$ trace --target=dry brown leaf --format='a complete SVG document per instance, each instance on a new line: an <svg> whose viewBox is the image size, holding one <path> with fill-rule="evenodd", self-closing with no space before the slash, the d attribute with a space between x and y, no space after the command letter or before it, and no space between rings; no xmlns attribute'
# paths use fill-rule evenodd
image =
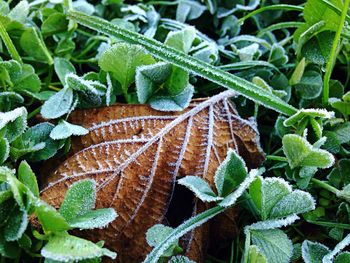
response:
<svg viewBox="0 0 350 263"><path fill-rule="evenodd" d="M146 105L116 105L109 107L75 111L71 117L71 122L81 125L89 129L89 134L78 138L72 144L74 154L61 164L50 176L46 176L41 197L55 207L59 207L67 189L73 182L86 178L95 179L97 186L97 208L106 207L113 207L120 216L106 229L85 232L84 236L93 240L105 240L107 247L118 251L118 262L140 262L150 250L145 240L145 233L149 227L163 220L171 198L176 176L194 175L201 176L212 184L215 170L225 157L228 148L235 148L251 168L261 163L264 157L259 146L259 139L255 126L250 122L238 117L233 105L228 99L234 94L229 90L207 100L194 100L184 112L162 112L154 110Z"/></svg>

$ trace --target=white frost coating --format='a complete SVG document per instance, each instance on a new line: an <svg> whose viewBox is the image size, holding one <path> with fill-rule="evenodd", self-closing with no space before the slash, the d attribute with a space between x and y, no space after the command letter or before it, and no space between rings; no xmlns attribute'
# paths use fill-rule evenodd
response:
<svg viewBox="0 0 350 263"><path fill-rule="evenodd" d="M289 193L292 192L292 188L290 184L288 184L288 182L281 178L273 177L267 177L269 178L265 178L264 181L269 183L272 184L276 182L277 182L282 185L286 188L287 188Z"/></svg>
<svg viewBox="0 0 350 263"><path fill-rule="evenodd" d="M258 222L245 227L244 232L247 236L247 232L251 230L263 230L274 229L284 227L293 224L296 220L300 219L296 214L292 214L294 215L291 215L281 219L275 219L263 221Z"/></svg>
<svg viewBox="0 0 350 263"><path fill-rule="evenodd" d="M125 122L129 122L140 121L141 119L141 124L143 128L144 126L144 120L173 120L177 118L179 116L139 116L135 117L131 117L120 119L113 120L106 122L102 122L98 124L94 124L88 129L91 131L108 126Z"/></svg>
<svg viewBox="0 0 350 263"><path fill-rule="evenodd" d="M18 117L22 116L23 118L24 126L28 125L27 124L26 122L27 116L27 111L25 107L20 107L8 112L0 112L0 129L2 129L7 123L15 121Z"/></svg>
<svg viewBox="0 0 350 263"><path fill-rule="evenodd" d="M104 95L104 93L95 88L94 85L106 89L106 86L101 83L97 81L90 80L86 80L83 78L78 76L74 73L71 72L65 75L65 82L68 83L69 83L69 78L73 79L85 86L89 88L90 91L97 95Z"/></svg>
<svg viewBox="0 0 350 263"><path fill-rule="evenodd" d="M350 234L348 234L342 241L338 243L335 247L330 253L323 257L322 263L333 263L333 258L346 247L350 244Z"/></svg>
<svg viewBox="0 0 350 263"><path fill-rule="evenodd" d="M245 179L235 191L226 197L225 198L225 199L218 204L223 207L228 207L233 205L236 201L243 193L260 173L261 173L258 169L254 169L252 170L251 170Z"/></svg>
<svg viewBox="0 0 350 263"><path fill-rule="evenodd" d="M230 112L229 107L226 99L223 100L224 106L225 112L226 112L229 125L229 126L231 137L233 141L234 147L236 152L239 154L239 150L238 147L233 130L232 115Z"/></svg>
<svg viewBox="0 0 350 263"><path fill-rule="evenodd" d="M106 99L106 105L109 106L110 104L110 98L113 86L112 87L112 83L111 78L109 73L107 71L106 78L107 84Z"/></svg>
<svg viewBox="0 0 350 263"><path fill-rule="evenodd" d="M179 170L184 156L186 151L189 140L191 134L191 130L193 122L193 117L190 117L188 121L187 128L186 126L186 131L184 139L179 155L178 159L175 166L174 174L175 176L177 175Z"/></svg>

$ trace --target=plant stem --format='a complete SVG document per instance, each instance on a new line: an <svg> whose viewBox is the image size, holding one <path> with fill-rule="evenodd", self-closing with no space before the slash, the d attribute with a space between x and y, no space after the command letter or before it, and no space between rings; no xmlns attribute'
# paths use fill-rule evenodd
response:
<svg viewBox="0 0 350 263"><path fill-rule="evenodd" d="M336 188L326 183L315 178L312 178L311 181L316 185L337 195L339 192L340 191Z"/></svg>
<svg viewBox="0 0 350 263"><path fill-rule="evenodd" d="M227 209L227 208L219 206L216 206L203 212L189 219L172 231L172 232L168 237L168 238L163 241L154 248L151 253L149 253L144 261L144 263L156 263L158 259L163 253L164 251L162 250L166 244L170 244L177 240L179 238L184 234L188 232L206 222L210 219L214 217L222 212Z"/></svg>
<svg viewBox="0 0 350 263"><path fill-rule="evenodd" d="M323 101L324 104L328 104L329 96L329 83L330 79L333 69L336 58L337 49L339 44L342 31L346 17L349 6L350 0L345 0L338 28L334 39L333 42L330 54L329 59L326 66L326 71L324 77Z"/></svg>
<svg viewBox="0 0 350 263"><path fill-rule="evenodd" d="M266 158L266 159L271 160L283 162L288 162L288 159L286 157L280 156L271 155L267 155Z"/></svg>
<svg viewBox="0 0 350 263"><path fill-rule="evenodd" d="M244 79L219 69L212 65L187 55L186 54L171 47L165 45L156 40L148 38L140 34L119 27L105 20L74 11L69 11L67 16L71 19L89 28L110 36L114 36L131 44L137 44L142 46L149 52L156 57L173 64L187 71L192 72L197 75L224 87L234 90L248 98L258 103L276 111L288 115L294 115L297 111L294 107L285 102L278 97Z"/></svg>
<svg viewBox="0 0 350 263"><path fill-rule="evenodd" d="M247 19L253 16L262 12L273 10L285 10L294 11L298 11L302 12L303 11L303 7L294 5L282 4L277 4L279 5L274 5L262 7L254 11L249 13L245 16L239 19L238 19L237 23L240 24L244 22Z"/></svg>
<svg viewBox="0 0 350 263"><path fill-rule="evenodd" d="M19 62L21 64L23 64L22 60L15 47L10 37L7 32L5 27L4 26L0 20L0 36L4 43L6 47L12 58Z"/></svg>

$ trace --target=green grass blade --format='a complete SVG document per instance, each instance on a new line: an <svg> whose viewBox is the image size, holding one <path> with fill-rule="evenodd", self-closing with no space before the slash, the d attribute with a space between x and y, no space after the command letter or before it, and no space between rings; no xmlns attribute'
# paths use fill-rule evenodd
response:
<svg viewBox="0 0 350 263"><path fill-rule="evenodd" d="M163 44L153 39L148 38L142 35L119 27L107 21L100 18L87 15L74 11L69 11L67 17L82 25L99 32L107 35L112 36L132 44L137 44L142 46L149 52L156 57L173 64L219 85L234 90L240 94L258 103L283 114L290 115L296 113L296 109L276 96L246 80L219 69L214 66L187 55Z"/></svg>

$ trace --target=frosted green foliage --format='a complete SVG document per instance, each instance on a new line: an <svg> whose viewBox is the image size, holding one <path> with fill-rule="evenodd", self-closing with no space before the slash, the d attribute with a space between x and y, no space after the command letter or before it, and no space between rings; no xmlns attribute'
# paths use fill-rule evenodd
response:
<svg viewBox="0 0 350 263"><path fill-rule="evenodd" d="M252 59L260 55L259 50L259 45L256 43L254 43L250 45L242 48L238 50L237 51L239 57L241 61L249 61L254 60Z"/></svg>
<svg viewBox="0 0 350 263"><path fill-rule="evenodd" d="M335 246L335 248L323 257L322 263L333 263L333 261L334 257L338 254L346 247L350 244L350 234L348 234L344 239Z"/></svg>
<svg viewBox="0 0 350 263"><path fill-rule="evenodd" d="M310 144L305 138L298 135L293 134L289 134L284 136L282 140L283 146L283 151L288 160L289 165L292 169L297 167L310 166L322 168L327 168L332 166L334 162L334 158L332 154L325 150L320 149Z"/></svg>
<svg viewBox="0 0 350 263"><path fill-rule="evenodd" d="M61 142L52 140L49 136L50 133L54 127L53 125L47 122L43 122L31 127L15 141L11 144L11 150L10 154L12 159L17 159L24 155L26 156L26 160L31 161L38 161L45 160L53 156L57 151Z"/></svg>
<svg viewBox="0 0 350 263"><path fill-rule="evenodd" d="M89 131L85 128L81 126L72 124L67 122L67 121L62 120L58 125L53 128L50 134L50 137L55 140L63 139L68 138L73 135L79 136L82 135L86 135L88 132Z"/></svg>
<svg viewBox="0 0 350 263"><path fill-rule="evenodd" d="M34 173L29 165L26 161L22 161L19 166L18 169L18 178L31 192L35 197L39 197L39 190L38 185L35 174Z"/></svg>
<svg viewBox="0 0 350 263"><path fill-rule="evenodd" d="M160 96L162 95L152 97L149 101L150 106L155 109L157 110L164 111L181 111L188 106L190 102L194 92L194 87L190 84L188 84L181 93L180 93L176 95L172 95Z"/></svg>
<svg viewBox="0 0 350 263"><path fill-rule="evenodd" d="M0 133L10 143L23 133L27 127L27 111L25 107L20 107L8 112L0 112Z"/></svg>
<svg viewBox="0 0 350 263"><path fill-rule="evenodd" d="M38 201L35 208L35 213L37 216L39 221L45 232L58 232L65 231L71 229L71 228L67 222L61 214L54 208L46 203L42 201L38 200Z"/></svg>
<svg viewBox="0 0 350 263"><path fill-rule="evenodd" d="M315 201L313 197L307 192L306 192L299 190L295 190L290 193L282 198L272 209L270 214L270 218L279 218L287 216L293 214L298 214L307 212L311 210L315 209Z"/></svg>
<svg viewBox="0 0 350 263"><path fill-rule="evenodd" d="M334 112L330 112L324 109L301 109L296 113L294 114L290 117L286 119L283 123L286 127L292 126L299 122L305 118L318 118L327 119L334 118Z"/></svg>
<svg viewBox="0 0 350 263"><path fill-rule="evenodd" d="M119 42L106 50L101 56L98 62L101 69L105 71L110 73L112 77L116 79L122 85L122 90L126 93L129 86L133 83L135 79L136 69L138 66L145 65L153 64L156 62L151 55L147 53L145 49L140 46L136 45L131 45L127 43Z"/></svg>
<svg viewBox="0 0 350 263"><path fill-rule="evenodd" d="M75 10L82 12L86 14L91 15L95 12L95 7L91 4L89 3L85 0L77 0L72 3L72 6L74 9Z"/></svg>
<svg viewBox="0 0 350 263"><path fill-rule="evenodd" d="M205 6L200 4L196 1L192 0L180 0L176 12L176 20L182 22L184 22L188 20L192 20L197 18L201 16L204 11L207 10Z"/></svg>
<svg viewBox="0 0 350 263"><path fill-rule="evenodd" d="M318 263L322 262L323 257L331 251L328 248L322 244L316 242L312 242L307 240L305 240L302 245L302 257L305 262L306 263Z"/></svg>
<svg viewBox="0 0 350 263"><path fill-rule="evenodd" d="M292 191L291 186L287 182L282 179L278 178L268 178L264 179L261 177L257 177L255 181L251 185L249 189L249 193L251 197L263 220L270 219L282 218L288 216L307 212L315 208L315 201L313 197L308 193L303 191L297 190Z"/></svg>
<svg viewBox="0 0 350 263"><path fill-rule="evenodd" d="M68 222L84 214L89 211L95 207L96 193L96 186L95 181L87 179L88 180L82 180L71 185L67 192L66 192L64 200L61 205L59 212Z"/></svg>
<svg viewBox="0 0 350 263"><path fill-rule="evenodd" d="M10 150L10 146L8 140L6 138L0 137L0 165L6 161L9 156Z"/></svg>
<svg viewBox="0 0 350 263"><path fill-rule="evenodd" d="M216 171L214 178L215 185L219 195L223 197L229 194L238 186L243 182L247 175L248 171L246 165L244 161L233 149L229 149L227 153L227 157L225 159L220 165Z"/></svg>
<svg viewBox="0 0 350 263"><path fill-rule="evenodd" d="M88 16L79 12L69 11L68 16L71 19L81 24L99 32L121 39L129 43L142 45L146 50L156 57L173 64L187 71L192 72L215 83L224 87L232 89L249 98L267 107L291 116L296 112L295 108L289 105L275 95L261 89L250 82L219 69L216 67L210 64L184 54L184 53L173 48L162 44L154 39L150 39L140 34L116 26L111 23L99 18ZM111 67L106 55L105 60L109 68L105 71L114 70L119 67ZM124 60L119 57L119 61L123 61L123 65L125 60Z"/></svg>
<svg viewBox="0 0 350 263"><path fill-rule="evenodd" d="M138 99L140 103L146 103L156 92L160 85L164 83L171 73L171 65L163 62L159 62L151 65L141 66L137 68L135 80Z"/></svg>
<svg viewBox="0 0 350 263"><path fill-rule="evenodd" d="M57 75L63 85L67 84L66 83L65 78L67 74L72 73L76 73L76 71L73 65L65 58L63 58L55 57L54 62L54 68Z"/></svg>
<svg viewBox="0 0 350 263"><path fill-rule="evenodd" d="M174 256L172 257L171 257L168 263L197 263L184 256Z"/></svg>
<svg viewBox="0 0 350 263"><path fill-rule="evenodd" d="M293 245L291 241L286 234L282 231L278 229L272 229L270 230L251 230L251 235L252 243L258 247L261 252L266 258L269 263L289 263L293 253Z"/></svg>
<svg viewBox="0 0 350 263"><path fill-rule="evenodd" d="M146 239L149 246L154 247L158 246L161 243L166 240L168 236L172 233L174 229L170 227L161 224L157 224L152 227L146 232ZM162 257L169 257L173 255L175 250L179 247L178 243L178 239L177 239L171 244L170 244L169 248L164 251L162 255Z"/></svg>
<svg viewBox="0 0 350 263"><path fill-rule="evenodd" d="M233 205L234 205L237 200L244 192L254 180L256 177L262 173L262 170L254 169L250 171L247 176L244 180L235 191L226 196L219 204L220 206L225 207L229 207Z"/></svg>
<svg viewBox="0 0 350 263"><path fill-rule="evenodd" d="M70 88L66 87L61 90L49 98L43 105L41 109L41 113L44 118L50 119L54 119L60 117L69 112L70 109L73 102L73 90Z"/></svg>
<svg viewBox="0 0 350 263"><path fill-rule="evenodd" d="M223 199L222 197L218 197L210 187L208 183L203 179L199 177L195 176L187 176L177 181L181 185L183 185L192 191L196 196L198 198L204 202L213 202L218 201Z"/></svg>
<svg viewBox="0 0 350 263"><path fill-rule="evenodd" d="M26 211L22 210L18 205L15 205L15 206L11 211L8 218L6 226L4 228L4 236L6 241L14 241L18 240L22 236L26 229L28 224L28 218L27 220L28 215L27 215Z"/></svg>
<svg viewBox="0 0 350 263"><path fill-rule="evenodd" d="M244 230L246 235L247 235L249 231L254 230L266 230L279 228L287 226L293 224L296 220L300 219L297 215L293 214L281 219L273 219L261 221L254 223L248 226L246 226Z"/></svg>
<svg viewBox="0 0 350 263"><path fill-rule="evenodd" d="M86 259L90 259L98 257L107 256L112 259L116 259L116 253L112 252L107 249L101 247L89 241L73 236L66 234L57 234L52 237L50 237L49 241L44 247L41 251L41 255L46 258L58 261L68 262L71 261L76 261Z"/></svg>
<svg viewBox="0 0 350 263"><path fill-rule="evenodd" d="M15 7L11 9L10 14L9 12L8 17L19 22L24 23L29 13L29 6L28 1L24 0L25 1L20 1Z"/></svg>
<svg viewBox="0 0 350 263"><path fill-rule="evenodd" d="M158 245L160 243L165 240L165 239L174 229L168 226L162 225L163 224L159 224L152 226L146 233L146 239L149 246L154 247Z"/></svg>
<svg viewBox="0 0 350 263"><path fill-rule="evenodd" d="M169 32L165 41L164 44L174 48L185 53L187 53L190 51L192 44L196 37L196 30L193 26L189 26L179 31L175 31Z"/></svg>
<svg viewBox="0 0 350 263"><path fill-rule="evenodd" d="M257 246L253 245L252 244L249 248L248 257L248 262L251 263L267 263L267 260L264 254L262 253L261 252Z"/></svg>
<svg viewBox="0 0 350 263"><path fill-rule="evenodd" d="M88 229L103 228L107 226L108 224L116 219L117 215L114 209L110 208L106 208L104 209L92 210L80 215L73 219L69 220L69 224L71 228Z"/></svg>

